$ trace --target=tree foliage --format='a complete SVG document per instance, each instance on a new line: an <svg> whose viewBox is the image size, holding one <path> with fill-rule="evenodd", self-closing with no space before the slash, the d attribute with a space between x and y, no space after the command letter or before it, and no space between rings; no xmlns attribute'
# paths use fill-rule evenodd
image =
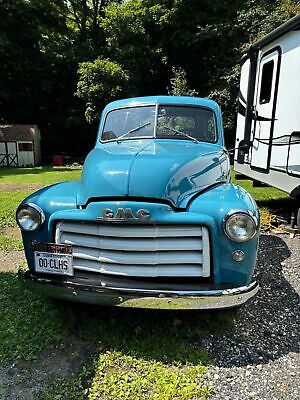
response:
<svg viewBox="0 0 300 400"><path fill-rule="evenodd" d="M174 96L197 96L197 92L193 89L190 89L188 86L187 79L187 75L184 69L180 68L176 69L175 66L172 70L173 74L173 76L170 80L171 89L169 90L168 94Z"/></svg>
<svg viewBox="0 0 300 400"><path fill-rule="evenodd" d="M234 135L241 56L247 51L249 45L300 11L300 1L290 0L202 0L0 0L0 122L5 123L38 123L41 128L44 152L50 155L58 151L85 153L93 143L97 119L105 103L122 96L132 96L162 94L194 94L215 99L223 110L225 131L229 144ZM88 126L87 121L94 123Z"/></svg>
<svg viewBox="0 0 300 400"><path fill-rule="evenodd" d="M118 64L106 59L97 59L93 62L84 62L80 64L78 72L79 74L79 82L78 80L76 95L84 100L86 106L85 115L88 122L93 123L97 118L99 113L100 105L103 107L105 104L120 97L122 94L126 93L126 89L128 80L128 76Z"/></svg>

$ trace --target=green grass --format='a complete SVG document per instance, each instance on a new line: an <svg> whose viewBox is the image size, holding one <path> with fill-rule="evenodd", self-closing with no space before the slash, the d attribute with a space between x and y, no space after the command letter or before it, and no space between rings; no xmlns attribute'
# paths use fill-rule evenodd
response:
<svg viewBox="0 0 300 400"><path fill-rule="evenodd" d="M10 251L13 250L22 250L23 248L23 244L21 240L15 237L8 236L3 234L0 234L0 250Z"/></svg>
<svg viewBox="0 0 300 400"><path fill-rule="evenodd" d="M15 219L15 215L16 209L19 204L30 192L26 191L6 192L0 192L0 205L1 203L0 212L0 230L4 228L11 227L16 227L17 225Z"/></svg>
<svg viewBox="0 0 300 400"><path fill-rule="evenodd" d="M126 399L184 400L193 399L205 399L210 392L210 388L202 384L203 380L203 375L208 369L200 365L196 366L181 365L173 366L167 366L160 362L153 360L150 361L130 356L114 351L109 351L97 357L96 372L91 385L88 395L88 400L95 400L103 398L107 400Z"/></svg>
<svg viewBox="0 0 300 400"><path fill-rule="evenodd" d="M0 250L22 250L23 246L21 240L10 235L3 234L3 230L8 228L13 228L17 227L15 216L16 209L21 201L31 192L25 191L18 191L16 192L0 192L0 205L1 203L0 212Z"/></svg>
<svg viewBox="0 0 300 400"><path fill-rule="evenodd" d="M0 275L0 345L0 363L7 363L16 362L21 359L25 360L29 360L33 358L44 348L58 341L66 335L67 329L65 322L61 317L62 308L48 301L44 301L44 299L25 288L18 278L16 273L10 272L1 272Z"/></svg>
<svg viewBox="0 0 300 400"><path fill-rule="evenodd" d="M209 364L209 357L197 344L199 339L210 332L219 332L233 329L233 312L215 312L205 313L197 311L184 312L178 311L162 311L115 308L88 308L84 305L77 305L77 313L73 317L73 326L78 326L78 333L82 338L97 342L101 339L101 345L105 348L113 348L134 356L158 360L165 363L174 362L182 363L187 362L194 364Z"/></svg>
<svg viewBox="0 0 300 400"><path fill-rule="evenodd" d="M174 399L179 400L206 399L212 392L212 388L204 384L204 376L208 368L200 365L194 366L186 364L170 365L154 360L146 360L142 358L137 358L118 351L108 350L95 357L94 362L87 367L83 367L81 373L76 377L69 380L58 379L53 385L44 395L43 400L78 400L82 399L93 400L101 399L112 400L119 399L136 400L141 399L170 400Z"/></svg>
<svg viewBox="0 0 300 400"><path fill-rule="evenodd" d="M11 184L18 185L31 184L33 183L41 186L48 185L62 181L76 180L80 178L82 167L36 167L34 168L1 168L0 172L0 250L20 250L23 248L20 240L3 234L1 232L4 228L16 227L15 214L16 209L22 200L29 195L32 191L25 190L15 191L1 191L1 184Z"/></svg>
<svg viewBox="0 0 300 400"><path fill-rule="evenodd" d="M54 381L50 388L46 390L44 394L37 397L36 400L82 400L87 399L88 392L95 372L95 363L91 362L83 367L79 374L69 379L58 379Z"/></svg>
<svg viewBox="0 0 300 400"><path fill-rule="evenodd" d="M279 205L283 203L288 202L288 203L292 201L288 194L282 191L275 188L269 187L253 187L252 180L237 180L235 177L235 173L236 172L232 171L231 176L231 183L237 184L241 186L248 191L257 202L259 206L266 206Z"/></svg>
<svg viewBox="0 0 300 400"><path fill-rule="evenodd" d="M0 184L27 184L25 183L35 184L48 185L63 181L67 181L76 180L80 179L82 167L56 167L49 166L45 167L23 168L0 168Z"/></svg>
<svg viewBox="0 0 300 400"><path fill-rule="evenodd" d="M124 398L135 400L142 390L146 391L143 398L154 399L174 398L181 399L205 398L211 390L201 383L210 360L199 344L201 338L209 333L220 333L233 329L235 313L231 312L214 312L206 313L197 311L187 312L149 311L145 310L100 308L87 305L56 302L27 290L17 278L15 273L1 272L0 277L0 363L15 363L19 360L29 360L37 356L41 350L60 342L67 343L69 337L78 336L82 340L93 343L95 361L88 366L89 380L85 368L74 379L57 381L45 394L45 399L83 399L112 398L124 392ZM143 389L139 389L141 382Z"/></svg>
<svg viewBox="0 0 300 400"><path fill-rule="evenodd" d="M209 365L209 358L200 345L201 339L206 335L213 332L217 334L233 329L235 312L212 312L206 313L198 311L186 312L153 311L145 310L100 308L83 305L67 305L65 310L67 318L62 314L61 318L66 318L72 333L76 332L82 340L88 340L95 344L95 360L77 376L69 380L58 380L48 391L44 396L44 400L69 399L126 399L183 399L206 398L212 390L203 383L204 375Z"/></svg>

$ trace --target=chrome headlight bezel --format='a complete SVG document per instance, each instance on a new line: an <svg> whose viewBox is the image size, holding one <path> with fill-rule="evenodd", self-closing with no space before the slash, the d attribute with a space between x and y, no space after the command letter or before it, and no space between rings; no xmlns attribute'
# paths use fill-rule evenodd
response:
<svg viewBox="0 0 300 400"><path fill-rule="evenodd" d="M42 209L37 205L33 203L25 203L21 205L17 208L16 215L16 220L18 225L22 231L31 232L33 232L37 230L41 227L45 220L45 215ZM22 212L23 212L27 213L27 217L23 216L23 223L22 220ZM26 218L29 223L29 225L26 224ZM31 219L30 217L31 214ZM31 220L31 225L30 223Z"/></svg>
<svg viewBox="0 0 300 400"><path fill-rule="evenodd" d="M224 232L229 239L235 242L239 243L243 243L248 241L252 239L258 232L259 228L259 224L257 219L250 211L240 210L234 210L227 214L223 220L223 228ZM252 228L247 236L244 235L243 237L234 236L230 233L229 226L230 221L237 217L241 217L245 218L252 224Z"/></svg>

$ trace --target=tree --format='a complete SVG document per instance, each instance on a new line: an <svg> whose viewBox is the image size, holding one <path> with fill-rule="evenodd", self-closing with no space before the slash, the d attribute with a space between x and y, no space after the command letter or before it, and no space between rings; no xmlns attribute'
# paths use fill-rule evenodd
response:
<svg viewBox="0 0 300 400"><path fill-rule="evenodd" d="M84 113L89 121L95 121L105 103L122 96L166 94L168 89L173 94L197 94L203 97L211 97L219 103L223 111L226 135L232 142L236 117L236 99L238 92L241 55L247 51L249 44L269 32L283 21L300 12L300 2L291 0L200 0L0 0L0 82L0 121L10 123L38 123L41 129L43 146L49 155L57 150L58 142L66 152L85 152L93 143L93 129L85 122Z"/></svg>
<svg viewBox="0 0 300 400"><path fill-rule="evenodd" d="M32 15L32 5L22 0L16 0L12 2L8 0L1 0L0 5L0 16L1 20L0 31L0 79L1 83L0 88L0 117L3 122L10 121L16 117L27 122L33 113L34 107L34 101L38 95L36 86L32 87L33 77L37 80L40 65L39 42L40 35L39 28L34 15Z"/></svg>
<svg viewBox="0 0 300 400"><path fill-rule="evenodd" d="M83 104L74 94L77 82L77 70L80 62L96 58L102 50L105 43L104 34L99 25L99 19L109 1L89 1L75 0L71 2L59 0L0 0L0 15L1 19L0 32L0 78L1 82L0 91L0 121L7 123L38 123L42 133L42 152L49 155L62 150L74 153L86 151L93 142L91 130L86 124ZM88 9L85 18L84 9L86 4ZM76 25L74 12L79 23ZM78 135L74 141L74 134Z"/></svg>
<svg viewBox="0 0 300 400"><path fill-rule="evenodd" d="M104 15L101 21L101 26L105 33L106 37L106 46L105 53L107 57L121 65L123 69L127 71L130 81L131 90L134 95L146 95L156 93L167 86L162 84L166 76L163 66L162 57L159 40L157 40L157 32L160 28L160 23L156 16L162 13L161 6L151 7L150 1L134 0L130 0L122 3L113 3L106 8ZM157 1L152 3L160 3Z"/></svg>
<svg viewBox="0 0 300 400"><path fill-rule="evenodd" d="M95 122L98 118L100 113L100 109L107 103L120 97L128 91L128 76L124 71L121 66L114 62L104 59L97 59L92 62L84 62L80 64L78 72L79 74L79 79L76 94L79 98L83 99L85 103L85 115L88 122L91 123Z"/></svg>
<svg viewBox="0 0 300 400"><path fill-rule="evenodd" d="M188 85L186 74L186 72L181 68L175 69L177 68L173 68L172 70L173 74L173 78L170 79L171 89L170 89L168 94L174 96L196 96L197 92L196 91L189 88Z"/></svg>

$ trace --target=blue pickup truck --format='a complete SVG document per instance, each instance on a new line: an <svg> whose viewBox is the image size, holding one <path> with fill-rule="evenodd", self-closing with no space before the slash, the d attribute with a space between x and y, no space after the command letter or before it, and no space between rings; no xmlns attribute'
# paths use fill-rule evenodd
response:
<svg viewBox="0 0 300 400"><path fill-rule="evenodd" d="M218 105L211 100L192 97L155 96L118 100L107 105L102 114L95 147L87 156L80 181L61 183L46 187L30 195L18 207L16 217L22 232L26 256L29 268L23 275L28 285L54 297L76 301L115 306L169 309L209 309L238 307L257 293L258 285L252 278L256 261L259 229L259 215L255 202L243 188L230 183L229 157L224 145L221 111Z"/></svg>

